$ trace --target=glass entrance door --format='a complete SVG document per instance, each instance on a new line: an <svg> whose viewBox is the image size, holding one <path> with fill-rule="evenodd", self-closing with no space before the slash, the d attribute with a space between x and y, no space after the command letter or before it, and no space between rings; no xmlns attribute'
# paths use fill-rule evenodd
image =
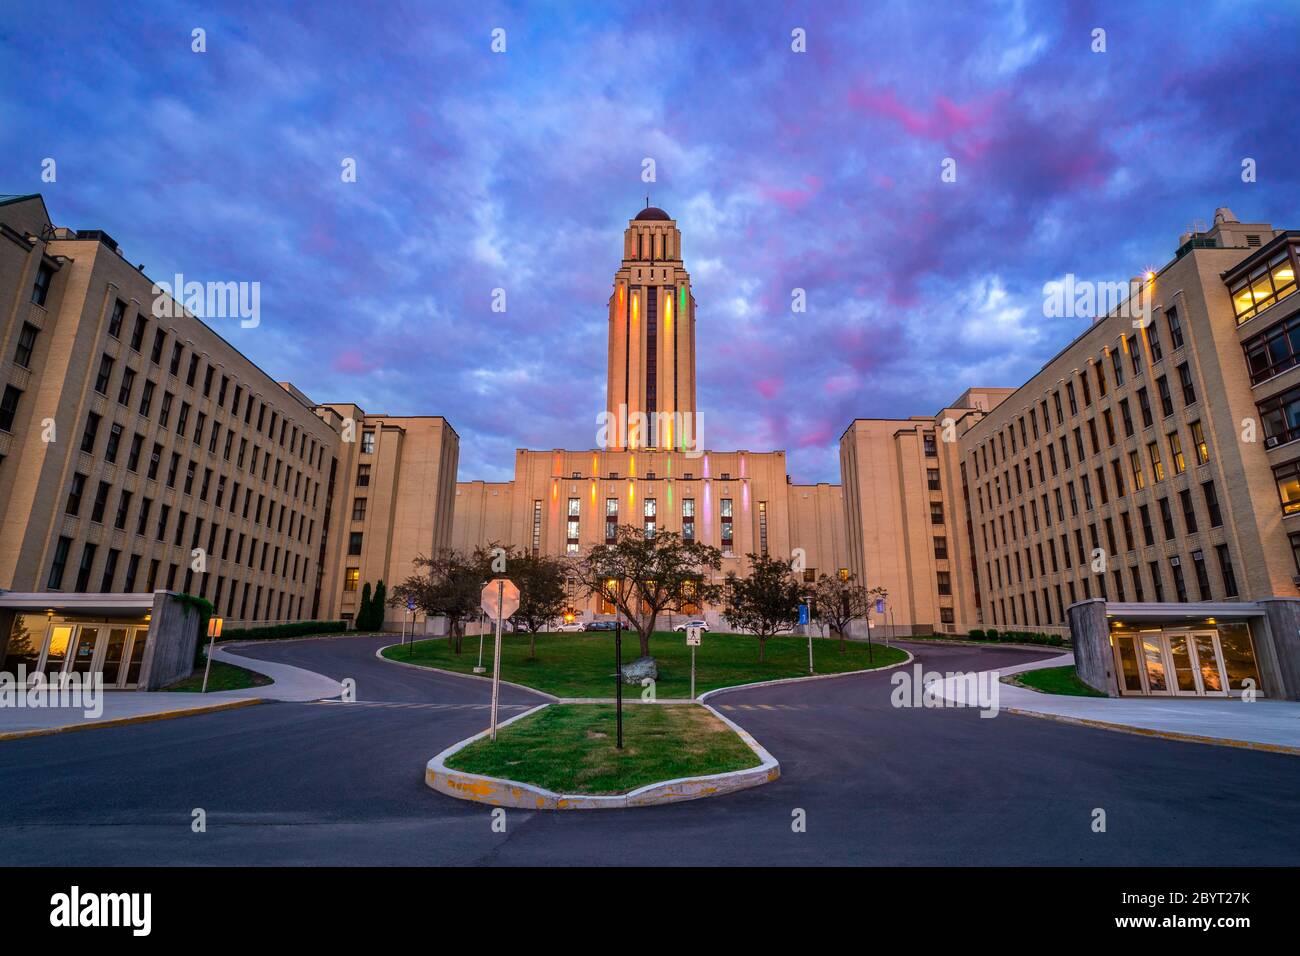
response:
<svg viewBox="0 0 1300 956"><path fill-rule="evenodd" d="M1133 634L1119 634L1114 637L1113 644L1121 691L1125 695L1156 696L1226 696L1229 684L1220 634L1214 630L1172 629L1152 629Z"/></svg>
<svg viewBox="0 0 1300 956"><path fill-rule="evenodd" d="M68 672L88 676L96 670L97 655L100 631L99 627L82 625L77 628L77 632L73 645L73 649L67 668Z"/></svg>
<svg viewBox="0 0 1300 956"><path fill-rule="evenodd" d="M102 668L105 687L118 687L124 674L123 664L127 638L129 631L127 627L113 627L108 632Z"/></svg>

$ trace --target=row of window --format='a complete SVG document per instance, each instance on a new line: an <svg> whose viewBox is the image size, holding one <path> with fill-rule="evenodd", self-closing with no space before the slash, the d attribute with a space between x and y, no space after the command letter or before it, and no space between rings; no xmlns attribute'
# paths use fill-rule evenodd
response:
<svg viewBox="0 0 1300 956"><path fill-rule="evenodd" d="M1141 563L1129 566L1127 576L1131 591L1126 586L1125 568L1115 567L1106 572L1082 576L1078 584L1073 580L1039 588L1026 588L1018 594L1002 596L988 602L994 624L1024 626L1062 625L1066 623L1066 608L1078 601L1094 597L1093 581L1097 582L1096 595L1107 601L1126 602L1131 594L1135 602L1153 601L1159 603L1170 601L1185 603L1193 600L1205 602L1238 596L1239 590L1230 552L1226 543L1213 546L1219 573L1221 594L1216 594L1212 584L1205 551L1198 549L1189 554L1192 571L1190 580L1185 570L1187 559L1179 555L1147 562L1145 579ZM1300 535L1292 543L1300 567ZM1167 587L1162 567L1169 570L1169 583Z"/></svg>
<svg viewBox="0 0 1300 956"><path fill-rule="evenodd" d="M285 620L301 618L303 597L286 588L270 588L258 584L254 592L251 580L243 581L243 596L235 615L239 581L230 578L231 588L226 593L227 576L196 572L188 564L182 581L177 581L181 564L169 563L164 571L162 558L150 558L144 580L140 581L142 554L131 552L123 565L121 549L110 548L107 552L97 588L100 592L110 593L117 590L118 570L123 568L121 593L149 592L159 588L194 593L196 576L198 581L197 595L206 599L210 582L216 582L211 601L220 614L223 594L227 601L224 616L240 620ZM46 589L59 591L63 586L72 545L71 537L59 536L55 547ZM98 550L97 544L88 542L83 545L72 588L74 592L83 593L89 591ZM277 570L283 556L283 566L287 570L289 554L276 548L269 573L303 584L308 578L308 561L303 557L299 574L299 557L294 554L294 574L290 576ZM264 543L258 580L266 580L267 547ZM250 553L249 569L253 569L252 556L258 543L254 540ZM263 616L263 597L269 618ZM210 548L216 535L209 535ZM230 530L226 534L228 545ZM241 533L240 548L244 537Z"/></svg>

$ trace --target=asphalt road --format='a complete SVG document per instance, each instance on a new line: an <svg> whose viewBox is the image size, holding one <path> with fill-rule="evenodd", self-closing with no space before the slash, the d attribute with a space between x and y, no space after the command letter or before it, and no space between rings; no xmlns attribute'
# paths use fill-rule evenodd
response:
<svg viewBox="0 0 1300 956"><path fill-rule="evenodd" d="M0 858L6 865L207 864L902 864L1227 865L1300 863L1300 758L1151 739L1005 714L982 720L974 710L893 708L889 673L730 692L710 700L759 739L783 764L781 780L746 792L677 805L624 811L546 812L507 811L506 833L493 833L488 808L437 795L422 783L429 756L486 726L489 684L389 665L373 658L381 638L349 638L262 645L246 653L357 681L359 703L271 704L202 716L0 743ZM929 670L982 670L1045 656L1029 650L909 644ZM505 687L502 699L515 714L537 698ZM193 809L206 810L207 832L191 832ZM1096 808L1106 812L1106 833L1092 831ZM796 809L806 816L806 833L791 830Z"/></svg>

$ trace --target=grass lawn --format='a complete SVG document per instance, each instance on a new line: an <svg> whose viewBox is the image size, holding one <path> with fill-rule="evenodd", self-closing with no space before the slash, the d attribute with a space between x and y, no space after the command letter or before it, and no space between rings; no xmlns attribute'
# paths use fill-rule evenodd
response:
<svg viewBox="0 0 1300 956"><path fill-rule="evenodd" d="M240 667L217 660L212 660L208 683L208 691L240 690L272 683L271 678ZM191 676L163 688L167 691L188 692L198 692L202 690L204 674L203 666L198 666Z"/></svg>
<svg viewBox="0 0 1300 956"><path fill-rule="evenodd" d="M446 764L453 769L530 783L559 793L618 794L658 781L738 770L756 766L761 762L735 732L699 705L625 705L624 710L624 749L616 749L615 705L593 705L553 705L498 732L496 743L484 738L454 755Z"/></svg>
<svg viewBox="0 0 1300 956"><path fill-rule="evenodd" d="M536 659L529 659L527 634L504 634L501 678L563 697L613 697L615 693L613 632L538 634ZM806 637L781 636L768 639L765 663L758 663L758 639L747 635L707 633L696 653L696 692L753 682L808 675L808 642ZM848 641L842 654L837 639L813 638L815 673L828 674L886 666L905 660L905 651L873 642L870 661L866 643ZM658 632L651 638L651 650L660 671L655 695L660 698L688 698L690 689L690 652L682 633ZM465 637L463 653L455 656L446 638L437 638L385 649L385 657L470 674L478 658L478 637ZM639 644L635 634L624 634L622 650L625 665L639 657ZM491 672L492 635L484 639L484 663ZM624 685L624 694L641 694L641 687Z"/></svg>
<svg viewBox="0 0 1300 956"><path fill-rule="evenodd" d="M1079 678L1074 665L1067 665L1062 667L1045 668L1017 673L1010 676L1014 682L1038 691L1051 694L1090 697L1106 697L1107 695L1094 689Z"/></svg>

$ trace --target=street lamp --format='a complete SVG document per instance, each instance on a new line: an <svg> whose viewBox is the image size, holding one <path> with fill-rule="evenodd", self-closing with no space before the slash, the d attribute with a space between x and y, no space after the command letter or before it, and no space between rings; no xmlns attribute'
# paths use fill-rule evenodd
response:
<svg viewBox="0 0 1300 956"><path fill-rule="evenodd" d="M208 628L209 646L205 666L205 670L202 693L206 693L208 683L214 643L216 638L220 636L222 631L223 621L222 617L213 617L209 619Z"/></svg>

